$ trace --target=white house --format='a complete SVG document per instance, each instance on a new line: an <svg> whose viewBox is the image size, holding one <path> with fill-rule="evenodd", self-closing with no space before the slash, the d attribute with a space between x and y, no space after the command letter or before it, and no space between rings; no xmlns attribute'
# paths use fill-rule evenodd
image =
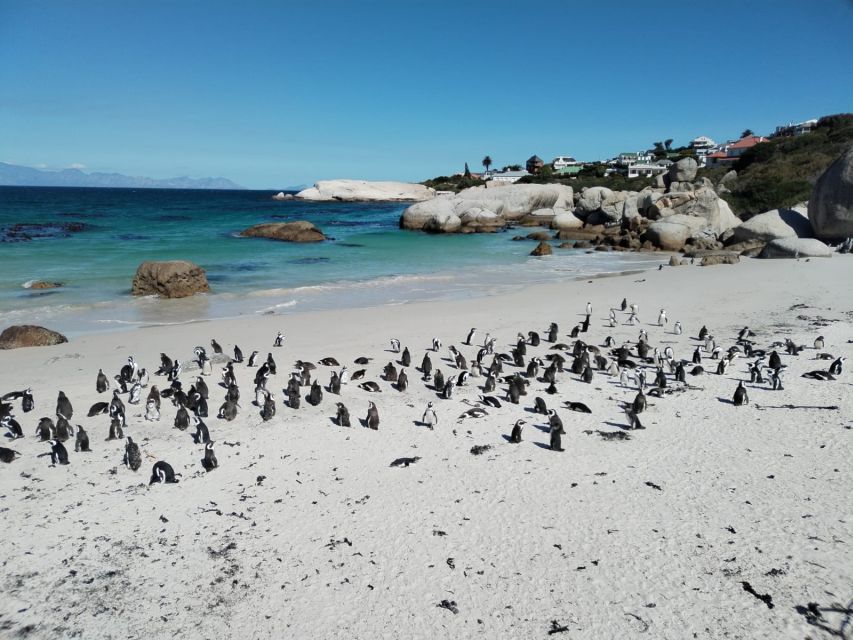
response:
<svg viewBox="0 0 853 640"><path fill-rule="evenodd" d="M668 167L660 164L642 163L637 163L627 166L627 178L648 177L652 177L667 172Z"/></svg>
<svg viewBox="0 0 853 640"><path fill-rule="evenodd" d="M641 152L626 152L620 153L617 157L613 159L612 164L617 164L627 166L639 163L649 163L652 159L652 155L647 152L643 151Z"/></svg>
<svg viewBox="0 0 853 640"><path fill-rule="evenodd" d="M779 136L797 136L812 132L817 125L818 121L817 119L811 119L800 123L790 123L787 125L777 126L774 135Z"/></svg>
<svg viewBox="0 0 853 640"><path fill-rule="evenodd" d="M523 177L531 175L527 170L521 170L517 171L494 172L491 177L491 180L496 182L515 183Z"/></svg>
<svg viewBox="0 0 853 640"><path fill-rule="evenodd" d="M555 171L571 166L577 166L582 164L573 157L569 156L559 156L554 158L551 164Z"/></svg>

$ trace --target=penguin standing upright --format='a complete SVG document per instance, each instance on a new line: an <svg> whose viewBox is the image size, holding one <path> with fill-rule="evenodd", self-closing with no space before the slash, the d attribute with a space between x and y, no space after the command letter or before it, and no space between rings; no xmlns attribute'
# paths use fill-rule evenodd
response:
<svg viewBox="0 0 853 640"><path fill-rule="evenodd" d="M276 412L275 400L271 392L266 392L265 398L264 398L261 410L261 416L264 421L268 421L274 417Z"/></svg>
<svg viewBox="0 0 853 640"><path fill-rule="evenodd" d="M466 339L465 344L470 345L468 346L473 345L473 340L475 339L476 333L476 328L471 328L468 334Z"/></svg>
<svg viewBox="0 0 853 640"><path fill-rule="evenodd" d="M75 452L91 452L88 435L81 425L77 425L77 430L75 444Z"/></svg>
<svg viewBox="0 0 853 640"><path fill-rule="evenodd" d="M408 377L406 373L405 369L402 369L398 375L397 380L397 390L401 392L405 391L408 387ZM462 374L467 373L466 371Z"/></svg>
<svg viewBox="0 0 853 640"><path fill-rule="evenodd" d="M749 401L747 391L742 382L743 381L739 381L738 385L734 393L733 400L734 405L737 406L748 405Z"/></svg>
<svg viewBox="0 0 853 640"><path fill-rule="evenodd" d="M102 393L109 389L109 383L108 379L101 369L99 369L96 381L96 390L98 393Z"/></svg>
<svg viewBox="0 0 853 640"><path fill-rule="evenodd" d="M427 406L424 412L422 419L422 423L432 430L438 424L438 420L437 415L433 407L434 407L433 402L428 402Z"/></svg>
<svg viewBox="0 0 853 640"><path fill-rule="evenodd" d="M564 450L561 445L561 432L560 428L556 428L552 427L550 431L550 440L549 447L552 451L563 452Z"/></svg>
<svg viewBox="0 0 853 640"><path fill-rule="evenodd" d="M49 440L48 442L51 447L51 451L50 456L52 465L60 464L63 465L69 465L68 451L61 442L57 440Z"/></svg>
<svg viewBox="0 0 853 640"><path fill-rule="evenodd" d="M838 358L830 365L829 369L829 373L835 376L841 375L843 369L843 365L846 359L847 358L842 356Z"/></svg>
<svg viewBox="0 0 853 640"><path fill-rule="evenodd" d="M210 440L209 429L202 419L197 416L191 416L197 431L192 435L193 439L196 444L207 444Z"/></svg>
<svg viewBox="0 0 853 640"><path fill-rule="evenodd" d="M124 464L133 471L136 471L140 468L142 460L140 451L138 445L133 442L132 438L128 435L125 446L125 452L123 460Z"/></svg>
<svg viewBox="0 0 853 640"><path fill-rule="evenodd" d="M202 465L205 471L209 472L218 467L218 461L214 452L214 444L212 441L208 441L205 445L205 454L202 461Z"/></svg>
<svg viewBox="0 0 853 640"><path fill-rule="evenodd" d="M668 322L665 309L661 309L658 318L658 326L663 326Z"/></svg>
<svg viewBox="0 0 853 640"><path fill-rule="evenodd" d="M523 425L526 424L524 420L517 420L514 425L511 432L510 440L508 440L512 443L520 443L522 440L522 435Z"/></svg>
<svg viewBox="0 0 853 640"><path fill-rule="evenodd" d="M33 395L32 390L29 388L23 391L21 400L23 413L28 413L34 410L34 399Z"/></svg>
<svg viewBox="0 0 853 640"><path fill-rule="evenodd" d="M323 395L321 386L318 380L314 380L308 395L307 400L313 407L319 405L322 400Z"/></svg>
<svg viewBox="0 0 853 640"><path fill-rule="evenodd" d="M406 367L411 366L411 355L407 347L405 347L402 353L400 362L401 366Z"/></svg>
<svg viewBox="0 0 853 640"><path fill-rule="evenodd" d="M380 420L378 410L374 402L369 401L368 411L366 419L366 426L373 430L378 430Z"/></svg>
<svg viewBox="0 0 853 640"><path fill-rule="evenodd" d="M69 400L63 391L59 391L57 401L55 414L64 416L68 421L73 417L73 408Z"/></svg>
<svg viewBox="0 0 853 640"><path fill-rule="evenodd" d="M336 420L338 425L342 427L351 427L350 419L350 415L348 410L346 406L342 403L338 401L337 406Z"/></svg>

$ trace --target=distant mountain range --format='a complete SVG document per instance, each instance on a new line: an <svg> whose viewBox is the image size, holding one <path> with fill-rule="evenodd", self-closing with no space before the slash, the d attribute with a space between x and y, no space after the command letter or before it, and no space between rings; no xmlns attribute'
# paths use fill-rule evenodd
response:
<svg viewBox="0 0 853 640"><path fill-rule="evenodd" d="M198 178L182 177L167 179L157 179L128 176L116 173L104 173L98 172L86 173L78 169L65 169L58 171L43 170L0 162L0 186L44 186L67 187L124 188L196 189L208 189L241 190L245 188L225 178Z"/></svg>

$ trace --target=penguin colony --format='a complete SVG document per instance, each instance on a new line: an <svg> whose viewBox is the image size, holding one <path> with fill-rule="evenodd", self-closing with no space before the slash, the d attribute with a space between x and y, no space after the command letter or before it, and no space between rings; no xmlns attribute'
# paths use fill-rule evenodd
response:
<svg viewBox="0 0 853 640"><path fill-rule="evenodd" d="M832 383L844 374L845 359L825 352L825 336L817 336L810 348L787 339L773 342L745 327L731 337L717 339L705 325L696 333L689 359L679 356L671 345L655 345L649 331L640 327L636 340L617 344L610 335L589 336L593 307L587 302L583 321L572 327L568 337L561 333L557 322L519 334L500 351L497 338L488 333L478 342L476 327L444 351L442 339L434 336L428 344L404 345L396 338L390 338L391 349L378 357L359 356L354 373L330 355L314 363L296 359L291 369L280 371L272 351L285 348L286 337L279 331L264 359L256 349L246 361L239 346L233 345L232 358L214 338L210 342L211 356L203 345L187 349L187 361L161 353L152 377L131 355L111 379L101 367L94 375L94 394L110 398L90 404L85 428L66 393L59 391L53 410L46 412L47 400L37 402L31 388L6 392L0 399L0 425L8 442L33 436L45 446L41 454L52 466L82 463L100 440L124 440L122 465L136 473L145 461L144 441L149 427L170 427L189 433L188 445L199 448L200 466L208 473L218 468L214 436L243 412L255 412L264 423L290 420L304 409L302 402L329 412L330 422L340 428L382 429L381 406L418 386L434 397L412 419L414 426L440 432L466 420L489 419L489 409L518 404L519 418L509 425L497 425L508 444L521 444L523 428L532 420L547 437L540 447L563 453L562 440L571 412L592 413L583 402L569 401L549 407L548 395L570 394L573 386L593 383L599 376L635 393L633 401L619 403L625 418L622 430L642 430L645 412L668 395L691 387L691 381L705 374L735 377L730 403L736 407L750 407L749 389L784 392L785 358L812 356L819 365L801 377ZM628 327L640 324L638 304L623 303L609 310L601 325L603 333L620 322ZM183 476L165 460L154 460L149 483L175 484ZM666 309L661 309L655 323L648 325L663 344L666 334L679 335L685 330L677 320L669 329ZM0 446L0 462L12 463L23 455L16 449ZM475 387L478 400L453 400L457 389ZM412 367L412 351L424 353L419 366ZM64 444L74 438L74 457ZM130 419L127 405L141 409ZM458 414L460 402L469 408Z"/></svg>

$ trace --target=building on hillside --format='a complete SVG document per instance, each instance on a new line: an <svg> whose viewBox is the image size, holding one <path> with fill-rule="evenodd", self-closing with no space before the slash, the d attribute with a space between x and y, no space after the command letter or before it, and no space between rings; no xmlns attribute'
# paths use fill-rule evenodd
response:
<svg viewBox="0 0 853 640"><path fill-rule="evenodd" d="M777 126L773 137L788 136L796 136L803 135L812 131L816 128L818 121L817 119L812 119L799 123L791 123L781 126Z"/></svg>
<svg viewBox="0 0 853 640"><path fill-rule="evenodd" d="M567 167L578 166L582 164L573 157L569 156L557 156L551 163L552 168L556 171Z"/></svg>
<svg viewBox="0 0 853 640"><path fill-rule="evenodd" d="M689 146L694 150L696 159L699 166L702 167L706 166L706 156L716 151L717 144L713 140L706 136L698 136L692 140Z"/></svg>
<svg viewBox="0 0 853 640"><path fill-rule="evenodd" d="M621 153L610 161L609 164L628 166L639 163L648 163L652 161L653 157L650 153L643 151L641 152L625 152Z"/></svg>
<svg viewBox="0 0 853 640"><path fill-rule="evenodd" d="M531 173L525 170L519 171L492 172L491 180L495 182L510 183L515 183L523 177L531 175Z"/></svg>
<svg viewBox="0 0 853 640"><path fill-rule="evenodd" d="M573 177L577 177L584 167L582 164L575 164L577 165L564 166L554 170L554 176Z"/></svg>
<svg viewBox="0 0 853 640"><path fill-rule="evenodd" d="M532 155L526 162L526 170L531 174L538 174L544 165L544 161L536 155Z"/></svg>
<svg viewBox="0 0 853 640"><path fill-rule="evenodd" d="M768 138L761 136L750 135L734 142L728 142L722 145L718 145L713 152L705 156L706 167L724 166L731 166L747 150L762 142L767 142Z"/></svg>
<svg viewBox="0 0 853 640"><path fill-rule="evenodd" d="M668 172L668 166L660 163L635 163L627 167L627 172L626 176L629 178L646 177L652 177Z"/></svg>

